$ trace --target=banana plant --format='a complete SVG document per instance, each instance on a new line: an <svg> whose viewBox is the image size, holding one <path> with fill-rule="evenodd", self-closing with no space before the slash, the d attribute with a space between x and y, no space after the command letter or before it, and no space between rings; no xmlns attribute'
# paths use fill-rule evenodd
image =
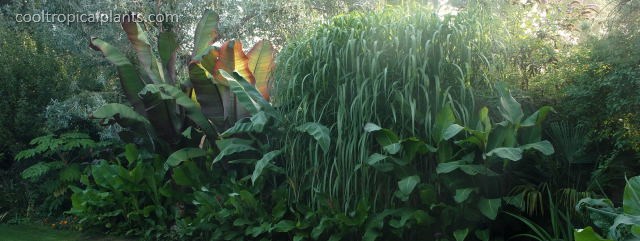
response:
<svg viewBox="0 0 640 241"><path fill-rule="evenodd" d="M176 57L179 46L174 32L161 32L157 39L157 51L153 50L146 32L141 25L131 20L135 18L123 18L122 27L135 51L138 65L134 65L125 55L112 45L98 38L92 38L90 47L103 53L106 59L117 67L120 83L126 97L132 107L120 104L109 104L102 107L92 114L93 118L100 119L105 124L116 122L128 128L133 137L143 137L157 149L156 144L178 148L188 146L208 144L219 138L219 130L228 128L232 122L251 114L238 101L226 78L220 74L220 70L238 74L258 89L263 97L268 100L268 81L274 65L274 50L268 42L260 41L245 55L240 41L233 40L225 42L219 47L213 45L218 39L218 14L207 10L197 25L195 36L193 53L188 65L189 69L189 82L181 83L177 80Z"/></svg>

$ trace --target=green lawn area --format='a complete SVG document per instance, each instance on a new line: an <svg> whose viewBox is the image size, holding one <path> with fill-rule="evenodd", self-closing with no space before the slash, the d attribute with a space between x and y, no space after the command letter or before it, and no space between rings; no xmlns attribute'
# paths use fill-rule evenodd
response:
<svg viewBox="0 0 640 241"><path fill-rule="evenodd" d="M125 239L93 235L84 233L65 230L56 230L46 226L31 224L12 225L0 224L0 241L83 241L87 240L100 241L132 241Z"/></svg>

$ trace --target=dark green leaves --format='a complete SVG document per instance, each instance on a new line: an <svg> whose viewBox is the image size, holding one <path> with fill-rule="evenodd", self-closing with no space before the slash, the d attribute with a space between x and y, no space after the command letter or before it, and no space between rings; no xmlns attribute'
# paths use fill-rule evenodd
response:
<svg viewBox="0 0 640 241"><path fill-rule="evenodd" d="M484 216L485 216L491 220L495 220L495 218L496 218L502 203L500 198L496 199L491 199L481 198L478 202L477 207Z"/></svg>
<svg viewBox="0 0 640 241"><path fill-rule="evenodd" d="M406 177L399 181L398 182L398 191L394 195L403 201L407 201L411 193L412 193L416 186L420 181L420 177L416 175L412 176L410 176Z"/></svg>

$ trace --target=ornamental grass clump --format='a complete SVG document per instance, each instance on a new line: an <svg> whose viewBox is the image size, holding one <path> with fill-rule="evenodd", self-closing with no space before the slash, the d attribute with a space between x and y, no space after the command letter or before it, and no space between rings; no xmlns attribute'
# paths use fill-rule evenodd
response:
<svg viewBox="0 0 640 241"><path fill-rule="evenodd" d="M287 161L285 170L288 176L292 199L312 207L328 206L342 212L352 211L360 200L366 200L378 209L393 206L393 190L384 190L385 185L396 184L396 180L380 175L370 168L364 168L373 148L371 138L363 129L366 123L376 123L405 137L412 136L430 137L429 142L434 146L438 140L432 133L437 126L436 115L449 106L463 127L471 121L471 114L476 112L471 86L488 86L485 74L489 67L489 62L483 53L490 51L488 36L483 35L481 22L470 13L461 13L456 16L439 17L431 8L419 6L405 8L388 8L371 13L353 13L336 17L331 22L311 31L299 40L291 43L283 49L279 56L275 77L272 100L283 113L285 122L294 127L309 123L320 123L328 127L331 141L329 147L325 148L299 128L289 128L283 144ZM425 170L430 167L417 164L416 168Z"/></svg>

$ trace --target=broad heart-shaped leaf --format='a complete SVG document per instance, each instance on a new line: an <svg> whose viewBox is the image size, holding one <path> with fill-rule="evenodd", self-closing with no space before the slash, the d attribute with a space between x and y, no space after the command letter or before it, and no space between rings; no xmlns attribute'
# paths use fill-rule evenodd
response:
<svg viewBox="0 0 640 241"><path fill-rule="evenodd" d="M371 123L366 123L364 127L365 132L369 133L377 131L382 129L381 127L375 124Z"/></svg>
<svg viewBox="0 0 640 241"><path fill-rule="evenodd" d="M466 229L461 229L455 230L453 234L456 241L464 241L466 238L468 234L469 230L468 228L464 228Z"/></svg>
<svg viewBox="0 0 640 241"><path fill-rule="evenodd" d="M456 193L454 197L454 200L458 203L462 203L467 200L469 196L475 189L476 188L464 188L462 189L456 189Z"/></svg>
<svg viewBox="0 0 640 241"><path fill-rule="evenodd" d="M614 241L610 239L605 239L595 232L592 227L585 227L587 228L576 230L574 230L574 235L575 241Z"/></svg>
<svg viewBox="0 0 640 241"><path fill-rule="evenodd" d="M308 122L296 127L297 131L306 133L312 136L317 142L325 153L329 152L330 143L331 145L330 131L327 127L319 123L313 122Z"/></svg>
<svg viewBox="0 0 640 241"><path fill-rule="evenodd" d="M432 131L432 138L436 143L444 140L444 136L446 129L450 127L455 121L455 116L452 108L450 104L446 104L440 111L436 116L436 122L433 130Z"/></svg>
<svg viewBox="0 0 640 241"><path fill-rule="evenodd" d="M206 156L206 152L203 150L199 148L183 148L171 154L167 159L165 163L167 167L174 167L180 165L183 161L192 160L192 159Z"/></svg>
<svg viewBox="0 0 640 241"><path fill-rule="evenodd" d="M640 216L640 176L636 176L628 180L624 190L623 207L624 213L631 215Z"/></svg>
<svg viewBox="0 0 640 241"><path fill-rule="evenodd" d="M489 199L481 198L478 202L477 207L482 214L491 220L495 220L501 206L501 200L500 198L496 199Z"/></svg>
<svg viewBox="0 0 640 241"><path fill-rule="evenodd" d="M129 102L135 109L139 113L145 113L143 104L141 100L138 96L138 93L145 87L145 82L140 78L136 69L131 62L127 59L125 55L108 43L96 38L92 38L90 44L91 48L97 51L101 51L107 60L116 66L118 73L121 86Z"/></svg>
<svg viewBox="0 0 640 241"><path fill-rule="evenodd" d="M194 36L194 45L193 56L198 56L202 55L206 53L209 46L214 43L218 37L218 24L219 18L218 14L210 10L206 10L197 25Z"/></svg>
<svg viewBox="0 0 640 241"><path fill-rule="evenodd" d="M221 84L226 85L227 78L218 74L218 70L223 70L229 73L237 72L243 78L253 85L255 84L255 79L249 68L249 61L248 57L244 54L241 42L237 40L233 40L224 43L219 50L219 57L214 68L214 75L216 79L220 81Z"/></svg>
<svg viewBox="0 0 640 241"><path fill-rule="evenodd" d="M492 150L485 155L490 156L491 156L495 155L501 158L509 159L509 160L513 161L517 161L521 159L522 159L522 149L520 148L504 147L499 147Z"/></svg>
<svg viewBox="0 0 640 241"><path fill-rule="evenodd" d="M132 14L127 18L123 18L122 27L125 31L129 40L134 48L138 58L141 67L146 75L152 82L157 84L164 83L164 81L159 72L158 64L156 59L154 55L146 33L138 23L133 21L136 16Z"/></svg>
<svg viewBox="0 0 640 241"><path fill-rule="evenodd" d="M177 40L176 34L172 32L161 32L158 37L158 51L163 69L164 69L165 73L164 72L166 82L172 85L176 83L176 61L177 51L179 46Z"/></svg>
<svg viewBox="0 0 640 241"><path fill-rule="evenodd" d="M520 147L523 150L535 149L545 155L550 155L554 153L554 149L552 145L549 141L545 140L539 142L527 144Z"/></svg>
<svg viewBox="0 0 640 241"><path fill-rule="evenodd" d="M398 181L398 191L395 195L400 198L402 201L406 201L415 188L416 186L420 181L420 177L416 175L412 176L408 176Z"/></svg>
<svg viewBox="0 0 640 241"><path fill-rule="evenodd" d="M194 92L203 114L214 122L218 127L222 127L225 119L225 112L222 98L219 91L220 87L213 83L213 77L200 63L192 62L189 66L189 73L190 81L193 87Z"/></svg>
<svg viewBox="0 0 640 241"><path fill-rule="evenodd" d="M252 184L254 184L257 179L262 173L264 168L269 165L270 162L276 157L281 154L281 150L276 150L267 153L259 160L256 163L253 173L251 177Z"/></svg>
<svg viewBox="0 0 640 241"><path fill-rule="evenodd" d="M251 50L247 53L249 70L253 75L255 79L255 85L258 90L263 96L267 101L270 98L269 93L269 79L270 79L272 70L275 64L274 57L274 51L272 45L267 41L262 40L255 44Z"/></svg>
<svg viewBox="0 0 640 241"><path fill-rule="evenodd" d="M503 117L511 123L515 125L519 125L524 115L521 105L513 97L509 91L508 95L503 94L500 98L501 108L499 108L500 112L501 112Z"/></svg>
<svg viewBox="0 0 640 241"><path fill-rule="evenodd" d="M367 123L364 128L365 132L369 133L373 133L376 140L383 148L387 153L392 155L396 154L400 151L402 147L401 142L397 135L390 130L382 128L375 124L371 123Z"/></svg>

